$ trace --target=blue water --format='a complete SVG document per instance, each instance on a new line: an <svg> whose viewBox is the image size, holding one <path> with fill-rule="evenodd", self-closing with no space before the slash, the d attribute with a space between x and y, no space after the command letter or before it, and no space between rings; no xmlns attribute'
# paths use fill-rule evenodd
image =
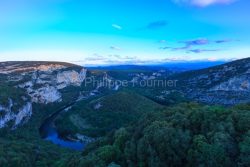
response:
<svg viewBox="0 0 250 167"><path fill-rule="evenodd" d="M44 122L39 129L39 132L42 138L55 144L62 147L71 149L79 151L82 151L84 148L86 144L79 141L75 141L65 140L61 138L60 138L54 124L54 121L59 114L63 111L69 107L73 106L76 102L77 101L73 101L73 102L63 107L54 113L44 121Z"/></svg>
<svg viewBox="0 0 250 167"><path fill-rule="evenodd" d="M44 139L50 141L55 144L62 147L71 149L79 151L82 151L83 150L85 146L84 143L82 143L78 141L74 141L64 140L60 138L55 128L54 128L50 126L48 130L48 136Z"/></svg>

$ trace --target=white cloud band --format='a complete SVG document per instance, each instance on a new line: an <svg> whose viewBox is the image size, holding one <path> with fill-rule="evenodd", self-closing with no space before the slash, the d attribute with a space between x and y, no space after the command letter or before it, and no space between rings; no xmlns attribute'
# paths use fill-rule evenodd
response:
<svg viewBox="0 0 250 167"><path fill-rule="evenodd" d="M216 4L229 4L236 1L237 0L174 0L174 2L179 3L184 3L189 4L200 7L204 7Z"/></svg>

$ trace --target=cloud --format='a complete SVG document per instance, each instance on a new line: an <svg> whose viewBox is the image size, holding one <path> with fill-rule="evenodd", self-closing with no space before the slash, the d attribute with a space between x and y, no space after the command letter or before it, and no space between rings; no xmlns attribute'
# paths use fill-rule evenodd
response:
<svg viewBox="0 0 250 167"><path fill-rule="evenodd" d="M87 61L103 61L107 59L103 56L96 53L94 53L94 54L90 56L85 58L84 60Z"/></svg>
<svg viewBox="0 0 250 167"><path fill-rule="evenodd" d="M146 63L142 60L138 59L135 57L130 57L126 56L124 57L123 57L119 59L107 59L101 63L105 64L139 64Z"/></svg>
<svg viewBox="0 0 250 167"><path fill-rule="evenodd" d="M209 40L205 38L198 38L200 39L191 40L179 41L179 43L183 43L185 45L183 46L179 47L175 47L167 46L158 48L164 50L178 51L182 50L186 52L187 53L199 53L208 52L219 51L222 49L200 49L196 47L203 45L214 44L229 43L227 42L239 41L237 40L227 39L213 40ZM196 48L194 48L195 46Z"/></svg>
<svg viewBox="0 0 250 167"><path fill-rule="evenodd" d="M190 45L185 45L187 46L179 47L163 47L159 48L165 50L167 49L170 49L172 51L178 51L183 50L187 52L188 53L201 53L206 52L219 51L219 49L192 49L192 46Z"/></svg>
<svg viewBox="0 0 250 167"><path fill-rule="evenodd" d="M216 43L224 43L231 42L231 40L230 40L224 39L226 40L219 40L213 41Z"/></svg>
<svg viewBox="0 0 250 167"><path fill-rule="evenodd" d="M199 39L184 41L180 41L180 43L186 43L184 44L192 46L199 45L205 45L211 43L215 43L219 44L222 43L226 43L235 41L239 41L238 40L226 39L213 40L209 40L205 38L201 38Z"/></svg>
<svg viewBox="0 0 250 167"><path fill-rule="evenodd" d="M168 24L166 20L159 20L161 21L157 21L149 23L146 27L148 29L158 29L164 27Z"/></svg>
<svg viewBox="0 0 250 167"><path fill-rule="evenodd" d="M120 25L116 24L112 24L112 27L118 30L122 30L122 27Z"/></svg>
<svg viewBox="0 0 250 167"><path fill-rule="evenodd" d="M212 5L218 4L222 4L224 5L229 4L236 1L237 0L172 0L176 3L181 4L187 4L200 7L206 7Z"/></svg>
<svg viewBox="0 0 250 167"><path fill-rule="evenodd" d="M225 39L221 40L217 40L211 41L205 38L201 38L193 40L179 41L179 43L183 43L184 45L185 46L177 47L169 47L171 46L162 47L158 48L164 50L168 49L174 51L184 50L185 51L188 53L192 52L193 53L199 53L213 51L217 51L220 49L194 49L192 48L196 46L207 45L211 43L215 43L217 44L229 42L234 41L232 40Z"/></svg>
<svg viewBox="0 0 250 167"><path fill-rule="evenodd" d="M110 46L110 49L115 50L121 50L121 48L119 47L114 46Z"/></svg>
<svg viewBox="0 0 250 167"><path fill-rule="evenodd" d="M226 43L236 41L238 40L227 39L211 40L209 40L205 38L201 38L199 39L184 41L180 41L180 43L185 43L185 44L190 46L205 45L211 43L217 43L215 44Z"/></svg>
<svg viewBox="0 0 250 167"><path fill-rule="evenodd" d="M199 39L184 41L180 41L180 43L185 43L187 47L188 46L203 45L209 44L209 40L205 38L201 38Z"/></svg>
<svg viewBox="0 0 250 167"><path fill-rule="evenodd" d="M173 51L184 50L186 50L190 48L190 46L186 45L187 46L179 47L167 47L169 46L164 47L160 47L160 49L165 50L169 49Z"/></svg>
<svg viewBox="0 0 250 167"><path fill-rule="evenodd" d="M135 56L124 56L123 59L130 60L136 60L138 58Z"/></svg>
<svg viewBox="0 0 250 167"><path fill-rule="evenodd" d="M107 56L112 57L119 59L121 58L121 55L115 54L111 54Z"/></svg>
<svg viewBox="0 0 250 167"><path fill-rule="evenodd" d="M223 40L215 40L214 42L218 44L222 43L226 43L230 42L239 41L239 40L225 39L221 39Z"/></svg>
<svg viewBox="0 0 250 167"><path fill-rule="evenodd" d="M160 47L159 49L165 50L168 49L172 49L174 47L165 46L167 47Z"/></svg>
<svg viewBox="0 0 250 167"><path fill-rule="evenodd" d="M84 63L89 65L100 64L132 64L138 61L138 58L135 56L122 56L118 54L101 55L95 53L87 57L82 61L77 62L79 63L85 62Z"/></svg>
<svg viewBox="0 0 250 167"><path fill-rule="evenodd" d="M188 50L188 52L196 53L209 52L219 51L219 49L190 49L192 50Z"/></svg>
<svg viewBox="0 0 250 167"><path fill-rule="evenodd" d="M190 48L190 46L189 45L185 45L187 46L179 47L172 48L173 51L184 50L186 50Z"/></svg>
<svg viewBox="0 0 250 167"><path fill-rule="evenodd" d="M109 57L118 59L123 60L134 60L138 58L134 56L123 56L115 54L110 54Z"/></svg>
<svg viewBox="0 0 250 167"><path fill-rule="evenodd" d="M168 41L164 40L160 40L157 42L162 43L166 43Z"/></svg>

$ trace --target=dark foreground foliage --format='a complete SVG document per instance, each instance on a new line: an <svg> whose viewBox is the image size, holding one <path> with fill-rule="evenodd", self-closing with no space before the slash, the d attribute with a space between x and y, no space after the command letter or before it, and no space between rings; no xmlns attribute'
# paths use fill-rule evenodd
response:
<svg viewBox="0 0 250 167"><path fill-rule="evenodd" d="M122 128L91 145L85 150L81 158L71 159L67 165L70 166L78 166L89 167L98 166L102 167L109 166L151 167L182 166L218 167L222 166L229 167L239 166L244 167L250 166L250 109L248 105L226 109L222 107L212 106L200 106L196 104L183 104L176 107L168 108L163 111L148 113L142 117L133 125L126 128Z"/></svg>
<svg viewBox="0 0 250 167"><path fill-rule="evenodd" d="M133 122L128 125L119 128L107 134L88 146L81 154L70 150L63 149L41 139L35 130L28 124L21 128L11 132L2 129L0 135L0 167L31 167L35 166L50 167L117 167L164 167L168 166L173 167L185 166L189 167L193 166L206 167L250 167L250 105L243 105L231 108L227 108L215 106L202 106L195 103L188 103L166 108L162 107L157 110L146 111ZM36 124L31 121L30 125Z"/></svg>

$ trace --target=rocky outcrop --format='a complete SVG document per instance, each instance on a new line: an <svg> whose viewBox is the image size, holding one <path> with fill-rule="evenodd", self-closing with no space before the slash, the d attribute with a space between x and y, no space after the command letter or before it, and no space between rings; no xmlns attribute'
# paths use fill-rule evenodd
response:
<svg viewBox="0 0 250 167"><path fill-rule="evenodd" d="M102 106L102 105L99 101L94 107L95 110L97 110L101 108Z"/></svg>
<svg viewBox="0 0 250 167"><path fill-rule="evenodd" d="M66 68L64 65L56 64L51 64L49 65L41 65L37 67L34 68L34 70L43 71L48 72L52 72L56 70L60 70Z"/></svg>
<svg viewBox="0 0 250 167"><path fill-rule="evenodd" d="M247 59L243 59L235 61L222 65L205 69L194 71L185 72L178 75L174 78L178 80L178 84L176 89L184 93L187 98L201 102L212 104L231 105L242 103L249 103L250 101L249 92L250 94L250 58L245 58Z"/></svg>
<svg viewBox="0 0 250 167"><path fill-rule="evenodd" d="M12 121L14 122L12 126L12 128L15 128L22 123L26 121L31 117L32 113L32 106L31 102L28 102L22 107L17 111L13 111L13 102L10 98L9 101L9 105L6 107L0 105L0 113L2 113L0 119L0 128L6 127L10 121Z"/></svg>
<svg viewBox="0 0 250 167"><path fill-rule="evenodd" d="M75 136L77 140L81 141L83 143L87 144L95 141L95 139L81 134L77 133Z"/></svg>
<svg viewBox="0 0 250 167"><path fill-rule="evenodd" d="M58 85L57 87L58 89L62 89L70 85L79 86L80 86L86 77L86 69L82 69L79 73L73 70L69 71L64 71L57 74L57 79L56 81Z"/></svg>
<svg viewBox="0 0 250 167"><path fill-rule="evenodd" d="M238 76L231 78L227 81L217 85L210 89L210 91L240 91L238 92L242 91L246 91L249 92L250 90L250 75L244 74L246 75Z"/></svg>
<svg viewBox="0 0 250 167"><path fill-rule="evenodd" d="M30 74L26 74L26 77L30 75L30 80L18 85L18 87L26 89L27 94L31 97L32 102L38 103L49 104L47 103L60 102L62 99L62 95L60 92L60 90L72 85L73 86L80 86L85 79L86 77L86 69L82 68L80 72L78 72L75 70L69 70L65 69L61 70L63 68L60 66L47 66L43 65L38 69L42 70L40 72L36 71L31 72Z"/></svg>
<svg viewBox="0 0 250 167"><path fill-rule="evenodd" d="M67 63L45 62L0 62L0 75L7 79L2 82L7 84L11 82L11 85L22 92L19 98L15 93L6 94L7 104L2 105L0 100L0 128L6 127L10 127L15 128L21 124L26 122L30 118L32 114L32 103L38 103L45 104L59 102L62 100L63 93L63 89L69 86L80 86L86 77L86 69L79 66ZM15 99L14 103L11 99ZM8 97L10 100L8 102Z"/></svg>
<svg viewBox="0 0 250 167"><path fill-rule="evenodd" d="M32 113L32 104L33 103L29 102L27 104L23 106L15 116L15 127L19 125L22 121L26 121L31 117Z"/></svg>
<svg viewBox="0 0 250 167"><path fill-rule="evenodd" d="M29 81L23 84L20 84L19 87L22 88L26 89L27 94L31 97L31 101L37 103L41 103L46 104L61 101L61 93L54 87L47 84L39 88L34 88L35 83L33 81ZM39 81L38 79L37 81ZM39 83L40 85L40 82Z"/></svg>
<svg viewBox="0 0 250 167"><path fill-rule="evenodd" d="M54 87L52 86L48 86L47 84L47 86L39 88L39 89L32 91L34 92L29 92L29 94L32 98L32 102L39 103L47 104L49 103L58 102L62 100L61 97L62 96L60 92Z"/></svg>
<svg viewBox="0 0 250 167"><path fill-rule="evenodd" d="M23 72L36 71L51 72L57 70L63 69L67 67L66 66L58 64L50 64L44 65L44 64L36 66L35 64L31 64L31 66L23 66L21 62L19 63L17 63L9 65L8 66L8 62L5 66L4 63L0 63L3 64L4 66L1 68L0 69L0 74L10 74L16 72Z"/></svg>

